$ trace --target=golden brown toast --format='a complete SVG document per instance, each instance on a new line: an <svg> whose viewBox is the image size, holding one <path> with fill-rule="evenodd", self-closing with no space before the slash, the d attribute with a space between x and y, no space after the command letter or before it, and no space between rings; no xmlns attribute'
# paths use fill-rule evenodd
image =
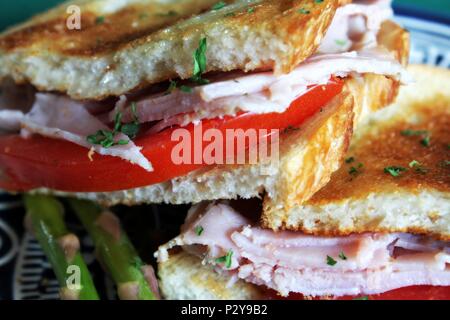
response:
<svg viewBox="0 0 450 320"><path fill-rule="evenodd" d="M347 155L347 163L332 176L331 181L305 204L292 209L282 223L282 228L324 235L345 235L356 232L402 232L430 234L442 240L450 241L450 71L424 66L413 66L408 69L417 82L402 89L395 104L370 116L361 126L357 132Z"/></svg>
<svg viewBox="0 0 450 320"><path fill-rule="evenodd" d="M276 73L288 72L316 51L338 7L347 1L325 0L320 2L313 0L248 0L226 1L227 6L220 8L217 0L188 0L182 1L130 0L123 1L109 0L78 0L65 3L56 8L6 32L0 36L0 78L10 76L19 82L30 82L40 90L64 92L76 99L100 99L110 96L118 96L154 83L178 77L184 79L191 77L193 73L193 55L201 38L207 38L207 71L274 69ZM69 30L67 24L69 4L79 6L81 14L81 30Z"/></svg>

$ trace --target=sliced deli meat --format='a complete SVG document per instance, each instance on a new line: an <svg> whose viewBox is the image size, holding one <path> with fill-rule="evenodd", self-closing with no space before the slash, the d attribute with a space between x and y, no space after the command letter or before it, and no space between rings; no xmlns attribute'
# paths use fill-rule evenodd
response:
<svg viewBox="0 0 450 320"><path fill-rule="evenodd" d="M196 206L192 209L180 236L160 248L156 255L158 259L164 261L168 256L168 250L175 246L180 246L215 266L221 272L228 272L230 276L273 289L286 296L290 293L299 293L315 296L338 296L382 293L398 288L416 285L450 286L450 245L445 242L435 241L427 237L403 233L385 234L369 233L352 235L345 237L322 237L287 231L277 232L262 229L225 204L214 204L207 207ZM229 263L223 263L221 257L229 255ZM199 236L197 231L201 228L202 232Z"/></svg>
<svg viewBox="0 0 450 320"><path fill-rule="evenodd" d="M140 150L126 135L119 133L114 137L114 142L125 141L128 143L121 145L114 145L107 148L100 145L94 145L88 142L87 137L100 130L110 131L110 129L96 117L89 113L82 103L60 96L49 94L37 94L35 102L30 112L25 115L20 123L22 129L21 133L23 137L27 137L31 134L37 134L48 137L66 140L81 146L91 149L100 154L118 157L140 166L148 171L152 171L152 166L148 159L144 157Z"/></svg>
<svg viewBox="0 0 450 320"><path fill-rule="evenodd" d="M144 98L136 103L134 113L130 106L124 110L124 122L131 122L136 116L140 122L162 121L155 127L161 130L169 126L176 125L184 126L190 123L197 123L203 119L208 119L226 115L234 116L240 112L248 112L254 114L270 113L275 112L284 113L293 101L306 93L313 87L328 83L332 76L345 77L349 75L370 73L388 76L406 83L410 82L410 78L402 65L397 62L389 53L381 49L374 48L361 51L331 54L317 54L308 59L288 74L276 77L272 72L265 72L241 76L223 81L219 81L206 85L193 88L192 93L187 93L177 90L168 94L160 94ZM108 115L111 122L115 116L115 110Z"/></svg>
<svg viewBox="0 0 450 320"><path fill-rule="evenodd" d="M322 41L318 51L321 53L335 53L344 52L352 50L360 50L364 48L372 48L377 46L377 35L383 22L393 17L393 11L391 7L391 0L377 0L373 1L369 1L353 3L343 6L338 9L326 34Z"/></svg>

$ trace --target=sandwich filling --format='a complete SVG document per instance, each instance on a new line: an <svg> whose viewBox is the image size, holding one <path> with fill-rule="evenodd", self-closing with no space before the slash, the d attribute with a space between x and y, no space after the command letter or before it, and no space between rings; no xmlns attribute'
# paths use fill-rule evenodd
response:
<svg viewBox="0 0 450 320"><path fill-rule="evenodd" d="M198 205L192 208L189 213L180 235L159 249L155 255L161 261L168 259L170 248L181 247L185 250L196 255L207 264L214 266L215 271L229 274L231 281L239 279L275 290L284 296L295 293L312 296L338 296L377 294L399 288L417 285L450 286L450 245L446 242L435 241L429 237L404 233L379 234L375 233L356 234L344 237L326 237L307 235L300 232L264 230L226 204L210 204L205 209L205 205Z"/></svg>
<svg viewBox="0 0 450 320"><path fill-rule="evenodd" d="M190 82L177 83L171 80L167 90L160 90L157 85L152 89L153 93L132 94L120 97L116 102L94 102L76 101L64 96L48 93L37 93L23 106L17 108L14 100L0 99L0 128L10 133L19 132L24 139L37 135L66 141L89 150L88 156L91 161L94 153L120 158L143 169L139 174L154 173L155 178L147 179L145 185L161 182L176 177L162 173L159 168L167 166L138 138L148 138L152 145L158 144L167 148L166 142L157 136L170 127L175 128L208 124L207 120L237 118L243 116L286 114L289 108L309 108L300 99L315 89L333 85L334 79L370 73L387 76L403 82L409 81L407 75L401 64L386 50L378 46L376 36L382 23L391 17L390 1L379 0L346 5L338 9L330 28L317 53L306 60L288 74L277 75L272 72L260 72L244 74L237 71L201 77L206 65L207 39L202 39L194 55L194 76ZM32 181L28 177L26 183L20 183L20 189L27 190L31 188L46 187L67 191L95 191L78 186L68 189L62 185ZM293 117L291 121L266 128L283 130L289 127L298 126L305 120ZM12 156L5 147L3 157L21 158L20 151ZM192 165L189 169L174 173L183 175L198 168ZM121 185L119 189L138 187L142 185ZM14 189L18 186L3 185L4 188ZM101 186L100 191L112 191ZM4 144L11 144L11 140L5 140ZM23 149L29 149L24 142ZM333 97L329 96L324 105ZM54 163L57 159L47 159ZM12 167L5 171L15 171ZM261 120L254 117L255 123ZM21 142L14 140L14 145ZM72 149L75 154L79 149ZM13 177L19 181L21 177ZM316 96L321 94L316 90ZM335 96L340 92L334 91Z"/></svg>

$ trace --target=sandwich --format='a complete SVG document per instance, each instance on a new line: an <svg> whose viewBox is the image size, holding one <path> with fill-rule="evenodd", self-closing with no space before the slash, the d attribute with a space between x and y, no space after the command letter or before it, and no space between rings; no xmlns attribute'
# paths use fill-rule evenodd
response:
<svg viewBox="0 0 450 320"><path fill-rule="evenodd" d="M155 1L121 2L101 0L70 2L80 10L79 30L66 3L0 35L0 76L5 84L16 84L10 97L2 102L0 120L8 134L0 136L1 188L9 191L59 195L92 200L105 205L154 203L187 204L210 200L264 197L264 215L270 220L281 206L286 210L308 199L325 184L341 163L354 129L366 115L388 104L395 98L400 84L410 81L404 69L408 55L408 33L391 21L390 1L351 2L334 0L260 1L170 1L163 4ZM233 136L227 140L231 146L225 156L217 156L223 149L211 146L215 136L206 136L207 129L215 129L214 134L224 135L227 130L243 136L242 144ZM265 161L260 156L250 161L251 152L264 144L269 149L276 144L277 161ZM179 152L182 134L189 135L188 147ZM194 151L196 130L200 131L200 153ZM23 92L35 91L27 102ZM212 157L200 156L208 151L212 148ZM11 96L22 100L16 103Z"/></svg>
<svg viewBox="0 0 450 320"><path fill-rule="evenodd" d="M389 1L310 0L154 1L77 0L68 2L0 34L0 145L0 188L15 193L24 193L30 229L34 231L51 259L57 251L59 259L51 263L60 273L75 260L83 268L76 237L63 227L61 204L51 196L68 197L69 208L77 213L102 255L102 263L114 277L121 298L157 298L152 270L140 260L116 217L98 206L153 204L194 204L188 219L194 220L217 207L230 208L225 202L241 199L262 199L256 203L250 200L252 217L270 234L281 229L303 231L298 208L307 204L343 164L354 131L365 126L364 121L373 113L394 101L401 85L412 81L405 69L409 53L409 37L407 32L391 20L393 14ZM163 274L173 257L170 244L159 251L165 298L175 298L166 284L171 280ZM92 297L87 290L93 286L87 283L76 291L62 287L64 298ZM108 254L111 250L134 271L123 277ZM237 255L227 251L221 259L237 268ZM228 221L223 227L232 227L234 222ZM61 275L60 282L64 287L66 279ZM288 291L276 287L284 296ZM238 281L234 285L249 286Z"/></svg>
<svg viewBox="0 0 450 320"><path fill-rule="evenodd" d="M330 182L305 203L292 209L279 232L263 228L267 221L260 221L259 212L250 211L255 207L231 202L203 203L192 208L178 237L160 247L158 252L160 285L163 295L169 299L417 299L450 299L450 168L449 164L450 86L450 71L422 66L412 66L409 70L416 82L401 89L398 100L392 105L369 116L356 132L343 166L333 174Z"/></svg>

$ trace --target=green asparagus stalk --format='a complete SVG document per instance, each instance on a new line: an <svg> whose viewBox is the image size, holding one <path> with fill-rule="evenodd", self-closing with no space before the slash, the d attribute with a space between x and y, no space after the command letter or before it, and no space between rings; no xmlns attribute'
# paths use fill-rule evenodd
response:
<svg viewBox="0 0 450 320"><path fill-rule="evenodd" d="M77 215L93 240L96 249L97 257L107 272L109 272L117 286L119 298L123 300L155 300L159 298L156 282L151 266L146 266L140 258L136 250L121 227L117 217L93 203L89 201L70 199L69 201L70 205Z"/></svg>
<svg viewBox="0 0 450 320"><path fill-rule="evenodd" d="M73 234L69 233L63 220L64 210L62 204L53 197L36 195L25 195L24 200L27 211L27 219L32 230L51 264L61 288L60 294L62 299L67 300L98 300L99 298L95 287L88 269L79 251L80 244L78 238Z"/></svg>

